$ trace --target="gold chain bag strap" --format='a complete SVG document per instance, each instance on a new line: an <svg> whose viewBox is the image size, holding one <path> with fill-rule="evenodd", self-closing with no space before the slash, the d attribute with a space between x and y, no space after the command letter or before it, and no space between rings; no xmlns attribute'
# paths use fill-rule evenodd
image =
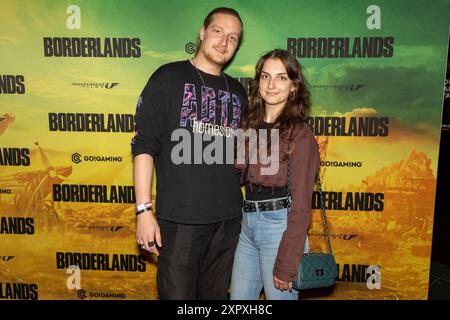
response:
<svg viewBox="0 0 450 320"><path fill-rule="evenodd" d="M320 252L305 253L302 255L301 262L298 268L298 272L296 280L293 283L293 287L297 290L301 290L326 287L330 287L336 284L337 272L337 268L335 259L332 253L332 248L328 228L327 218L325 209L319 172L317 172L316 178L316 182L320 197L321 209L323 224L328 246L328 253ZM289 202L288 210L290 210L292 199L290 187L291 171L291 157L289 153L288 160L287 191ZM291 148L289 144L289 151Z"/></svg>

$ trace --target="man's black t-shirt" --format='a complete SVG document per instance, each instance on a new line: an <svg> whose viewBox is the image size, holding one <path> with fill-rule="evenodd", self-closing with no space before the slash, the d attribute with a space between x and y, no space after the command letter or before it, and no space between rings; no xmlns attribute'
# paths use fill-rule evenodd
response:
<svg viewBox="0 0 450 320"><path fill-rule="evenodd" d="M132 155L149 154L154 158L156 169L156 213L158 218L175 222L189 224L206 224L231 219L241 214L242 197L239 178L233 164L234 157L233 130L237 129L247 105L247 97L244 89L238 81L224 74L217 76L205 73L195 68L188 60L165 64L155 71L144 88L138 102L136 113L136 134L132 141Z"/></svg>

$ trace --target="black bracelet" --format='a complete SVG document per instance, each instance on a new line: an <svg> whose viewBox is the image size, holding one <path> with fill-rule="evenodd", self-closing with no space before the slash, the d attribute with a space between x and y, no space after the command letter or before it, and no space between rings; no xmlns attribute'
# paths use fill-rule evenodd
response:
<svg viewBox="0 0 450 320"><path fill-rule="evenodd" d="M137 216L147 211L152 211L152 207L150 206L146 207L145 208L138 211L136 211L136 216Z"/></svg>

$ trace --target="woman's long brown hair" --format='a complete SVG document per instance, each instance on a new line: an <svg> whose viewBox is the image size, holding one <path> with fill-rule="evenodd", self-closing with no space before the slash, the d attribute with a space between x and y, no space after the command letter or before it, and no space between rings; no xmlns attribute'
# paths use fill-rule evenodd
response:
<svg viewBox="0 0 450 320"><path fill-rule="evenodd" d="M284 107L274 122L269 129L278 129L280 134L280 138L289 143L293 141L293 132L295 127L305 122L310 110L310 92L306 81L303 75L302 67L296 59L287 50L276 49L263 55L256 64L254 78L250 81L249 88L249 107L242 120L241 126L243 130L252 129L257 129L261 127L263 123L265 115L265 103L259 92L259 82L264 64L268 59L279 59L285 67L289 78L293 81L295 88L294 95L290 95ZM271 137L269 133L268 140Z"/></svg>

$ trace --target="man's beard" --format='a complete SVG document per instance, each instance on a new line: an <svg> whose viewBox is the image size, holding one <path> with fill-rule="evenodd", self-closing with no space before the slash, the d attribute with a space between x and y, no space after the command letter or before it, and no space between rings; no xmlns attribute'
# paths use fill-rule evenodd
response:
<svg viewBox="0 0 450 320"><path fill-rule="evenodd" d="M205 52L204 55L207 60L221 67L222 67L231 59L231 55L230 57L226 56L226 54L222 54L216 51L214 47L208 52Z"/></svg>

